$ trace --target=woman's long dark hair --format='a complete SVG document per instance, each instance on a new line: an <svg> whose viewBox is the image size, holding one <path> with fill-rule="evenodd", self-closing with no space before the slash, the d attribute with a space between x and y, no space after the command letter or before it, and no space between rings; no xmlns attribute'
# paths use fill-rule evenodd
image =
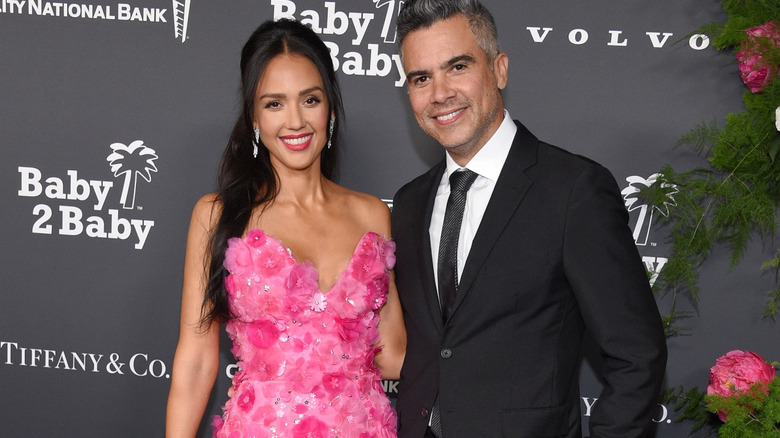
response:
<svg viewBox="0 0 780 438"><path fill-rule="evenodd" d="M260 78L271 60L279 54L296 54L306 57L314 63L322 79L328 103L328 114L336 115L330 148L323 148L321 159L321 171L326 178L334 179L338 145L339 125L344 116L341 95L329 50L317 34L308 27L296 21L283 19L278 21L267 21L260 25L249 38L243 48L240 62L242 110L236 122L221 160L218 173L218 187L219 219L210 236L208 278L204 302L202 323L206 325L214 321L224 322L231 317L224 281L227 273L223 265L228 238L243 236L255 207L272 203L278 193L278 180L267 149L260 143L256 159L252 155L254 135L253 128L255 94Z"/></svg>

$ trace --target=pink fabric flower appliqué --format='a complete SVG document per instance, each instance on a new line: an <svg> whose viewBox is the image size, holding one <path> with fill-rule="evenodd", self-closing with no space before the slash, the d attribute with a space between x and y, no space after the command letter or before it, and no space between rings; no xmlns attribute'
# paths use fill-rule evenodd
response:
<svg viewBox="0 0 780 438"><path fill-rule="evenodd" d="M285 304L294 314L300 312L309 307L309 300L315 292L319 292L318 279L318 272L309 262L295 265L290 272L286 284L286 289Z"/></svg>
<svg viewBox="0 0 780 438"><path fill-rule="evenodd" d="M273 322L266 320L258 320L249 324L247 328L247 337L252 345L260 349L264 349L273 345L278 340L280 332Z"/></svg>
<svg viewBox="0 0 780 438"><path fill-rule="evenodd" d="M251 249L243 239L235 238L228 239L228 250L226 251L224 263L225 268L232 274L240 276L246 276L252 273L253 267L253 263Z"/></svg>
<svg viewBox="0 0 780 438"><path fill-rule="evenodd" d="M293 438L327 438L328 428L326 424L319 420L313 417L307 417L298 424L293 427Z"/></svg>
<svg viewBox="0 0 780 438"><path fill-rule="evenodd" d="M382 245L381 253L383 257L384 264L386 269L390 270L395 266L396 260L395 252L396 246L396 242L389 240L385 240Z"/></svg>
<svg viewBox="0 0 780 438"><path fill-rule="evenodd" d="M327 306L327 298L325 294L320 291L317 291L310 297L308 302L310 309L317 312L321 312L325 310Z"/></svg>
<svg viewBox="0 0 780 438"><path fill-rule="evenodd" d="M237 395L237 403L238 408L245 412L251 410L254 404L255 400L255 393L253 385L246 385L244 389L239 393Z"/></svg>

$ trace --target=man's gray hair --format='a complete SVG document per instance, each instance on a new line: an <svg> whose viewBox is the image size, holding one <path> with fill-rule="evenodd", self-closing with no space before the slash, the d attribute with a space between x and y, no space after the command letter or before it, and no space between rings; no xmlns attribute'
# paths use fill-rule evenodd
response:
<svg viewBox="0 0 780 438"><path fill-rule="evenodd" d="M493 17L487 9L477 0L407 0L400 12L397 22L398 43L401 48L404 38L411 32L429 27L439 21L448 19L457 14L462 14L468 19L471 30L479 47L483 50L491 63L500 51L497 28Z"/></svg>

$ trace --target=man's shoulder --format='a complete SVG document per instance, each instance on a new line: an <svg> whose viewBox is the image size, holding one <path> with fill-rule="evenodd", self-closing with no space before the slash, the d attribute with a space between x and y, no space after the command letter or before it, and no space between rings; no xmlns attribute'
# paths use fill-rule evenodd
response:
<svg viewBox="0 0 780 438"><path fill-rule="evenodd" d="M570 149L551 144L538 138L518 120L514 120L518 130L515 137L513 145L514 153L510 153L520 165L534 165L544 167L550 167L564 171L568 171L574 168L593 167L591 166L603 167L596 161L588 157L579 154Z"/></svg>
<svg viewBox="0 0 780 438"><path fill-rule="evenodd" d="M427 193L436 178L436 175L441 175L442 170L441 169L445 162L442 161L424 173L403 185L396 193L394 197L394 206L399 200L402 201L410 197L420 196L424 193Z"/></svg>
<svg viewBox="0 0 780 438"><path fill-rule="evenodd" d="M586 156L573 151L572 149L551 144L543 141L539 141L538 146L538 151L540 158L552 159L582 165L589 166L593 165L600 166L600 164L594 160Z"/></svg>
<svg viewBox="0 0 780 438"><path fill-rule="evenodd" d="M537 157L539 166L550 166L555 168L562 172L568 172L589 169L607 170L603 165L591 158L568 149L541 141L539 141Z"/></svg>

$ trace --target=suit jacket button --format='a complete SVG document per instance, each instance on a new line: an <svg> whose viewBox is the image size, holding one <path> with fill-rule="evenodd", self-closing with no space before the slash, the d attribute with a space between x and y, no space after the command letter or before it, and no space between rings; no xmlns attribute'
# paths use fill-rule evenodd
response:
<svg viewBox="0 0 780 438"><path fill-rule="evenodd" d="M449 359L452 355L452 351L448 348L443 348L440 352L440 356L445 359Z"/></svg>
<svg viewBox="0 0 780 438"><path fill-rule="evenodd" d="M429 416L429 411L425 408L423 408L421 412L421 416L424 418L428 418Z"/></svg>

